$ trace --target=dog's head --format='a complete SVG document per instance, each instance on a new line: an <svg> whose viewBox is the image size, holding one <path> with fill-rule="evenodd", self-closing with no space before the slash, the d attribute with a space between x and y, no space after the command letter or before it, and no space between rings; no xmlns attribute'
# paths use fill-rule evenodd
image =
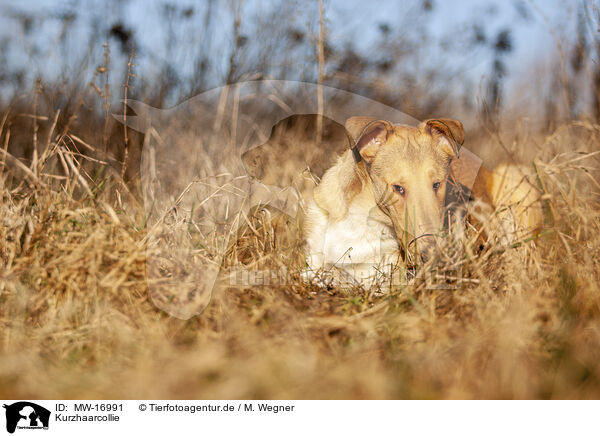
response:
<svg viewBox="0 0 600 436"><path fill-rule="evenodd" d="M448 119L433 119L424 121L416 127L392 124L388 121L362 117L352 117L346 123L346 128L354 140L353 152L359 170L367 173L366 182L372 190L379 208L391 219L397 237L401 245L410 253L413 249L412 243L416 242L421 256L426 258L435 241L434 237L439 231L443 224L444 201L451 161L458 156L458 151L464 140L464 129L459 121Z"/></svg>

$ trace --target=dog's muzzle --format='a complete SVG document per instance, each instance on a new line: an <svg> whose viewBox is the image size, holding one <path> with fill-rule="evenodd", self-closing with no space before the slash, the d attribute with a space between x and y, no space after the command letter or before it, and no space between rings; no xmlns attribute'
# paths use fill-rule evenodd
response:
<svg viewBox="0 0 600 436"><path fill-rule="evenodd" d="M430 233L425 233L413 238L408 242L406 250L407 255L411 260L425 263L433 256L436 245L436 238L434 234Z"/></svg>

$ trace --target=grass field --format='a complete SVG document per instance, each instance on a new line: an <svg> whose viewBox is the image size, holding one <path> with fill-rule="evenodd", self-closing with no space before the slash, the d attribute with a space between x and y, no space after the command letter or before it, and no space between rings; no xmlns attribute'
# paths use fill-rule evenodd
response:
<svg viewBox="0 0 600 436"><path fill-rule="evenodd" d="M429 290L419 281L383 295L355 289L320 289L295 280L284 286L228 286L217 288L204 312L186 321L168 315L152 302L146 274L147 220L135 177L125 185L120 175L103 163L75 153L78 136L53 132L51 115L45 122L49 135L37 138L35 159L17 160L11 153L5 125L0 160L0 398L211 398L215 399L366 398L599 398L600 394L600 205L598 194L598 150L600 126L570 121L543 135L525 137L509 145L512 150L535 149L547 218L543 236L514 248L491 241L482 255L466 255L463 267L467 280L454 290ZM252 261L276 266L297 264L297 252L282 247L258 226L244 246ZM494 141L477 144L465 142L489 161L499 157ZM224 271L240 266L232 254L223 259ZM299 236L288 226L287 241Z"/></svg>

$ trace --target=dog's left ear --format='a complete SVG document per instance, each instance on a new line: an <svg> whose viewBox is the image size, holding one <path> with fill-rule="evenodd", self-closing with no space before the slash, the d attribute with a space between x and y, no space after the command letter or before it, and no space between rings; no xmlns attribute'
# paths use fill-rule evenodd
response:
<svg viewBox="0 0 600 436"><path fill-rule="evenodd" d="M454 157L458 157L459 148L464 143L464 128L461 122L453 119L439 118L441 119L432 119L424 121L418 125L420 130L440 140L443 148L450 155Z"/></svg>
<svg viewBox="0 0 600 436"><path fill-rule="evenodd" d="M356 160L362 159L368 164L372 162L375 156L383 144L387 141L388 137L393 131L394 127L389 121L376 119L368 117L352 117L346 121L346 129L353 138L354 143L353 146Z"/></svg>
<svg viewBox="0 0 600 436"><path fill-rule="evenodd" d="M367 125L372 122L376 120L376 118L363 116L354 116L356 117L351 117L346 120L345 125L346 130L351 137L353 141L353 145L357 142L361 134Z"/></svg>

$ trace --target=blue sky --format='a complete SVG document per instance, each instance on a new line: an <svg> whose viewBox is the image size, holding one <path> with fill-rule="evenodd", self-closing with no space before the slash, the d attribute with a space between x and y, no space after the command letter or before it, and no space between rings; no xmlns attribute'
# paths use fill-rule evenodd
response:
<svg viewBox="0 0 600 436"><path fill-rule="evenodd" d="M130 0L126 1L96 0L71 1L31 0L19 4L6 0L0 0L0 38L12 38L12 47L8 54L8 61L12 66L19 65L51 75L57 72L61 63L88 48L77 43L88 30L88 22L94 18L101 23L111 23L119 17L125 17L125 22L133 27L141 49L137 61L139 75L151 74L157 60L165 55L163 6L166 0ZM556 49L548 24L561 33L573 22L578 1L539 0L535 2L518 0L506 1L478 1L474 0L446 1L437 0L425 25L427 33L437 38L450 40L460 37L473 22L478 22L490 38L503 28L511 28L515 50L504 58L509 70L508 84L514 83L533 60L553 53ZM410 9L421 7L422 1L392 1L368 2L357 0L341 1L325 0L328 31L332 42L348 41L359 50L367 50L378 35L378 23L384 23L398 24ZM22 12L46 18L63 10L75 10L82 19L69 32L69 54L58 50L57 38L61 27L59 20L49 19L34 22L34 36L29 38L23 36L15 16ZM489 73L490 59L477 51L461 53L461 71L477 83ZM233 0L217 1L219 11L213 24L216 33L221 33L214 44L222 44L221 53L230 45L231 13ZM258 14L278 4L276 0L245 0L244 14ZM178 6L191 6L200 11L205 7L206 1L176 1ZM194 68L186 52L182 52L177 65L184 69ZM37 45L45 54L40 57L27 55L33 45ZM192 41L194 37L194 28L183 29L184 37ZM519 11L524 7L529 12L525 18ZM113 46L113 55L119 51ZM548 23L540 14L542 10ZM469 68L464 68L466 58Z"/></svg>

